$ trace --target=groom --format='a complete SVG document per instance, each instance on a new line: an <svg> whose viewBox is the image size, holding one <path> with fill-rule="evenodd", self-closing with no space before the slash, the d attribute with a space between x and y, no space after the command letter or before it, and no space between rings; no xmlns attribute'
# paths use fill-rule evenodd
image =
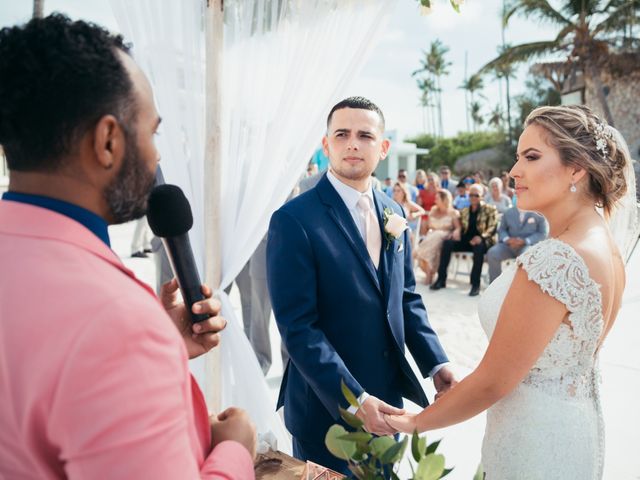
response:
<svg viewBox="0 0 640 480"><path fill-rule="evenodd" d="M330 161L330 171L322 177L316 187L285 204L272 217L269 230L267 252L268 285L278 327L291 359L284 374L277 408L284 405L285 424L293 436L293 452L298 459L313 461L349 474L346 463L333 457L324 446L324 436L332 424L340 421L338 407L348 408L340 387L342 379L360 400L361 408L350 410L363 420L368 431L381 435L396 433L385 422L382 414L401 411L403 396L424 407L429 403L404 354L406 342L424 377L432 375L437 391L442 393L455 383L445 353L429 323L421 297L415 291L409 235L404 219L390 214L405 216L401 207L382 193L371 189L370 176L389 149L389 141L384 138L384 116L376 105L363 97L351 97L335 105L328 116L323 148ZM384 230L390 215L389 227L399 222L401 226L398 239Z"/></svg>

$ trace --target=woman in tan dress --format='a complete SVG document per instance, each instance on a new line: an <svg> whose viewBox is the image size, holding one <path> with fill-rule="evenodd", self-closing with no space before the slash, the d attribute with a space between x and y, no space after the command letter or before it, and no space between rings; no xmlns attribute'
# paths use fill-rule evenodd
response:
<svg viewBox="0 0 640 480"><path fill-rule="evenodd" d="M426 237L417 245L416 256L420 267L424 272L426 276L426 283L431 284L434 274L438 267L441 249L444 240L452 237L454 231L457 231L459 236L461 230L460 217L459 212L452 207L452 197L450 192L441 188L437 193L436 198L436 202L429 213L428 230Z"/></svg>
<svg viewBox="0 0 640 480"><path fill-rule="evenodd" d="M410 228L412 233L410 236L412 251L415 247L414 242L415 233L419 226L419 218L427 212L419 205L411 200L411 197L407 186L399 182L396 182L393 187L393 199L404 209L409 228Z"/></svg>

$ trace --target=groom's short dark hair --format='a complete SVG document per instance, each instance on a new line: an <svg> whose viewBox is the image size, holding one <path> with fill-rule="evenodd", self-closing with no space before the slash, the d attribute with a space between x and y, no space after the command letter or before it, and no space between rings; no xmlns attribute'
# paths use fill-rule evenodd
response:
<svg viewBox="0 0 640 480"><path fill-rule="evenodd" d="M327 129L328 129L334 112L341 109L348 108L361 109L373 111L379 115L381 122L381 128L384 133L385 121L383 113L378 106L366 98L358 96L354 96L345 99L336 104L331 110L327 118Z"/></svg>

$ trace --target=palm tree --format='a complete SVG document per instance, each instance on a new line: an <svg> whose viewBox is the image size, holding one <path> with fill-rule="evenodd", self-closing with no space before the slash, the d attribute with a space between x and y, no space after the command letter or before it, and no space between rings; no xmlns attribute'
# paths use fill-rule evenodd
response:
<svg viewBox="0 0 640 480"><path fill-rule="evenodd" d="M42 18L44 14L44 0L34 0L33 5L33 18Z"/></svg>
<svg viewBox="0 0 640 480"><path fill-rule="evenodd" d="M452 63L446 60L445 56L449 49L440 40L436 40L430 44L430 51L423 51L424 57L421 61L421 68L413 72L412 76L422 75L434 82L436 95L435 96L438 114L438 124L439 136L443 135L442 109L441 86L441 80L442 76L450 74L448 68Z"/></svg>
<svg viewBox="0 0 640 480"><path fill-rule="evenodd" d="M507 24L513 15L520 15L557 25L560 29L555 39L534 42L508 47L496 58L483 67L480 72L485 73L493 70L499 65L514 64L549 55L557 56L561 54L572 70L579 70L594 83L597 97L609 124L613 125L613 120L605 94L600 74L601 69L606 68L612 53L622 48L637 47L640 43L640 38L633 37L633 26L640 8L640 0L565 0L556 8L547 0L509 0L503 15L503 24Z"/></svg>
<svg viewBox="0 0 640 480"><path fill-rule="evenodd" d="M484 83L481 75L477 73L467 78L462 84L459 88L465 90L465 97L469 96L468 97L467 105L472 105L475 101L475 92L482 90L484 87Z"/></svg>
<svg viewBox="0 0 640 480"><path fill-rule="evenodd" d="M488 125L495 127L498 130L502 130L503 117L501 104L500 106L498 103L490 113L488 121Z"/></svg>
<svg viewBox="0 0 640 480"><path fill-rule="evenodd" d="M473 122L473 131L476 132L478 126L480 126L484 123L484 119L481 113L482 105L477 101L470 103L470 110L471 118Z"/></svg>
<svg viewBox="0 0 640 480"><path fill-rule="evenodd" d="M516 70L513 64L507 63L499 63L495 65L494 69L489 72L498 81L501 110L503 105L502 101L503 95L502 86L502 82L505 81L505 96L506 110L507 132L507 136L510 144L512 139L511 120L511 105L510 82L511 79L515 78ZM510 47L506 44L498 48L498 53L501 54L506 49Z"/></svg>
<svg viewBox="0 0 640 480"><path fill-rule="evenodd" d="M435 106L436 108L435 98L438 92L433 79L429 78L417 79L417 85L421 92L420 102L423 112L423 130L436 135L436 131ZM427 130L427 119L428 118L429 127Z"/></svg>

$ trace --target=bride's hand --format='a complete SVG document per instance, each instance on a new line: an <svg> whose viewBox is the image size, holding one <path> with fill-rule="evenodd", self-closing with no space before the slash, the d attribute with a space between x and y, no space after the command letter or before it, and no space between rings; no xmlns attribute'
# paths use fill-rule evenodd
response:
<svg viewBox="0 0 640 480"><path fill-rule="evenodd" d="M416 430L417 426L417 415L413 414L406 414L402 415L385 415L384 418L388 425L399 432L411 434Z"/></svg>

